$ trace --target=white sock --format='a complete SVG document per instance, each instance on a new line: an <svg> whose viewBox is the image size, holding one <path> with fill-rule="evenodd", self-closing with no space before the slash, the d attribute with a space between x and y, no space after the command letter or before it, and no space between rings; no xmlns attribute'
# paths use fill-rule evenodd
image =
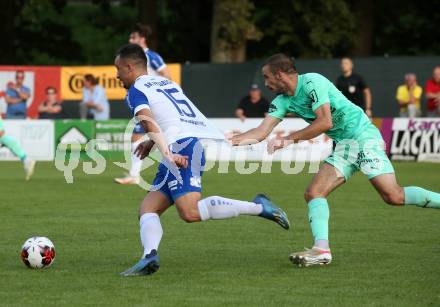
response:
<svg viewBox="0 0 440 307"><path fill-rule="evenodd" d="M211 196L198 201L198 207L201 219L203 221L211 219L225 219L235 217L239 215L259 215L263 209L261 204L257 204L252 202L243 201L216 196Z"/></svg>
<svg viewBox="0 0 440 307"><path fill-rule="evenodd" d="M134 152L137 147L139 143L140 142L134 142L136 143L132 143L131 160L131 166L129 174L132 177L139 177L142 165L142 160L134 154Z"/></svg>
<svg viewBox="0 0 440 307"><path fill-rule="evenodd" d="M161 225L159 215L155 213L144 213L140 219L140 236L141 240L144 250L143 257L148 254L154 249L157 251L163 234L162 226Z"/></svg>
<svg viewBox="0 0 440 307"><path fill-rule="evenodd" d="M327 240L321 239L319 239L314 242L314 247L317 247L324 250L328 250L330 249L329 246L329 241Z"/></svg>

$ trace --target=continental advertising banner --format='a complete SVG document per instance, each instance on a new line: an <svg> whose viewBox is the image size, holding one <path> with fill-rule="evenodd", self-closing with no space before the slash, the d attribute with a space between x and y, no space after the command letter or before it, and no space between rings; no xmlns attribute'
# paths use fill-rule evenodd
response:
<svg viewBox="0 0 440 307"><path fill-rule="evenodd" d="M116 77L116 68L113 66L65 66L61 68L61 87L62 99L67 100L82 100L84 83L84 76L87 74L91 74L97 79L99 84L106 90L107 98L111 100L121 100L125 99L126 91L120 81ZM181 73L180 64L168 64L167 66L170 71L172 79L179 84L181 80Z"/></svg>
<svg viewBox="0 0 440 307"><path fill-rule="evenodd" d="M440 118L416 118L410 119L402 118L398 118L393 120L389 147L391 159L396 160L419 161L423 161L440 162Z"/></svg>
<svg viewBox="0 0 440 307"><path fill-rule="evenodd" d="M70 67L61 67L61 87L62 99L67 100L82 100L84 84L84 76L87 74L91 74L97 79L99 84L106 90L107 97L108 99L121 100L125 98L126 92L121 82L116 77L116 68L113 66L74 66Z"/></svg>

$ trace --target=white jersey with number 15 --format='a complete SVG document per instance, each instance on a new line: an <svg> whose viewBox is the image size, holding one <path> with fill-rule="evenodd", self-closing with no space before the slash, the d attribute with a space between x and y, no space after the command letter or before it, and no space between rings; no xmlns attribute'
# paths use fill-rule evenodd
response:
<svg viewBox="0 0 440 307"><path fill-rule="evenodd" d="M200 139L211 139L224 140L224 136L216 127L209 123L208 119L199 111L183 92L179 85L172 81L162 77L156 76L142 75L136 79L135 83L129 88L126 101L134 116L139 111L143 109L149 109L153 117L166 137L168 144L172 144L178 140L189 137L196 137Z"/></svg>

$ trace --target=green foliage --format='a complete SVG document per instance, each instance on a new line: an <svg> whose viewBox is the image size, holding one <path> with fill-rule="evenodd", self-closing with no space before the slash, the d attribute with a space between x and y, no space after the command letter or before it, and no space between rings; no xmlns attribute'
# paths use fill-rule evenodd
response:
<svg viewBox="0 0 440 307"><path fill-rule="evenodd" d="M330 57L347 53L354 45L356 33L356 26L355 19L346 0L339 0L329 1L325 0L305 1L301 2L297 1L283 1L277 2L275 8L273 3L263 0L255 0L256 8L257 12L255 16L256 20L256 25L264 32L264 37L260 44L251 44L249 48L251 50L251 57L258 58L263 54L267 55L282 51L286 52L295 56L308 57ZM273 13L276 8L277 14Z"/></svg>
<svg viewBox="0 0 440 307"><path fill-rule="evenodd" d="M73 64L83 65L88 64L92 65L109 64L113 62L114 53L118 46L127 42L130 29L135 20L135 11L128 6L120 5L108 7L106 11L105 6L84 2L61 3L56 1L46 0L30 0L25 3L20 12L18 24L18 45L16 59L16 63L50 64L54 65Z"/></svg>
<svg viewBox="0 0 440 307"><path fill-rule="evenodd" d="M375 32L374 49L374 54L395 54L418 55L431 55L440 53L440 33L437 28L440 23L440 11L436 8L440 7L440 0L422 1L403 1L390 0L378 3L375 14L376 18L375 22L376 26Z"/></svg>
<svg viewBox="0 0 440 307"><path fill-rule="evenodd" d="M209 61L210 41L210 35L212 16L212 1L208 0L162 0L157 2L157 27L156 34L158 38L158 46L157 50L167 61L174 62L197 61L201 61L205 62Z"/></svg>
<svg viewBox="0 0 440 307"><path fill-rule="evenodd" d="M70 29L65 23L59 10L61 8L54 5L54 1L46 0L30 0L25 2L18 14L16 27L17 37L15 42L16 46L16 63L29 64L50 64L69 63L75 58L77 62L82 60L82 56L78 51L80 46L71 39L71 33Z"/></svg>
<svg viewBox="0 0 440 307"><path fill-rule="evenodd" d="M247 41L247 59L260 59L277 52L285 52L301 58L328 58L351 54L359 38L372 39L358 34L366 22L370 22L374 29L372 45L372 55L431 55L440 53L440 33L437 28L440 23L440 0L413 1L405 0L374 1L374 15L365 19L358 0L316 0L306 1L286 0L280 1L258 0L221 0L217 16L212 16L214 0L156 0L157 13L156 35L158 39L158 50L167 61L177 62L192 61L209 61L212 21L214 17L220 20L217 32L220 43L214 47L223 49L238 48ZM4 25L1 29L7 45L0 49L0 61L4 64L70 65L75 64L112 64L113 54L118 46L127 42L128 35L133 23L137 21L136 0L109 1L101 0L79 1L57 0L18 0L14 1L0 1L0 13Z"/></svg>
<svg viewBox="0 0 440 307"><path fill-rule="evenodd" d="M218 25L216 36L219 40L218 47L223 50L234 49L244 44L249 40L260 40L262 36L262 32L258 30L251 18L252 13L255 8L252 2L248 0L227 0L229 1L220 0L218 4L217 12L218 16L216 16Z"/></svg>
<svg viewBox="0 0 440 307"><path fill-rule="evenodd" d="M133 25L136 21L136 11L128 6L121 5L108 7L110 8L104 15L100 6L85 3L80 5L76 4L71 4L64 9L65 20L67 25L72 29L72 39L81 46L81 52L84 60L81 64L97 65L112 64L114 59L114 55L117 48L122 45L128 43L128 37Z"/></svg>

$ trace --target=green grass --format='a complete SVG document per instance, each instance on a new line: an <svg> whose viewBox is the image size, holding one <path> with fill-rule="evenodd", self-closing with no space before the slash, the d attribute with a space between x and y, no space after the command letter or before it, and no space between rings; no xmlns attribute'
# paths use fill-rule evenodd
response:
<svg viewBox="0 0 440 307"><path fill-rule="evenodd" d="M280 171L279 164L275 164L271 174L238 175L237 173L219 174L213 169L204 176L204 195L220 195L248 200L257 192L266 192L287 211L294 229L287 232L273 223L253 217L240 217L232 220L187 224L178 219L174 207L164 214L162 222L165 233L160 247L161 269L152 276L137 278L122 278L117 274L136 262L141 252L138 234L137 208L145 193L137 187L115 185L111 179L120 174L120 169L110 165L102 175L85 175L76 170L74 184L67 184L62 175L50 162L37 164L36 174L31 182L23 182L23 172L19 164L2 162L0 166L0 243L0 305L27 306L31 305L176 306L223 306L227 305L272 306L356 306L360 305L391 306L440 305L440 211L412 207L398 208L385 205L363 175L356 175L329 198L331 210L330 232L334 261L330 266L299 269L291 265L287 258L289 253L311 245L311 236L307 220L307 211L302 195L311 178L310 174L286 175ZM20 262L19 253L22 243L32 235L48 236L56 245L57 257L53 266L46 270L29 270ZM401 185L413 184L440 191L439 177L440 164L401 163L395 165Z"/></svg>

